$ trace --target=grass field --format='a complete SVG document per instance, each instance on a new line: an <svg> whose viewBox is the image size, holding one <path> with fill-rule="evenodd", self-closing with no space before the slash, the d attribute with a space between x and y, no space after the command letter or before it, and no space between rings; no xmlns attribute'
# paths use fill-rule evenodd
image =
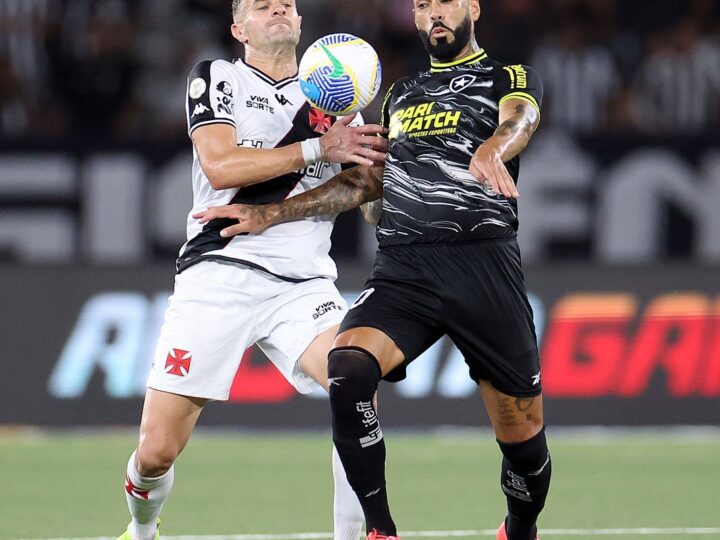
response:
<svg viewBox="0 0 720 540"><path fill-rule="evenodd" d="M643 538L720 538L720 434L689 437L681 434L642 433L635 435L609 436L559 434L551 439L554 466L552 491L541 524L543 540L600 537L604 529L659 528ZM330 444L328 435L221 434L199 433L178 461L174 491L163 512L163 536L173 536L290 535L331 532L331 501ZM123 488L124 466L134 444L133 434L105 432L93 434L0 434L0 539L32 538L111 537L121 534L128 521ZM471 531L456 536L486 538L480 531L495 528L504 515L504 499L498 487L499 453L489 433L481 436L446 435L414 436L386 432L388 447L388 478L392 509L402 531ZM640 538L636 531L613 531L604 538ZM706 528L711 530L672 532L669 528Z"/></svg>

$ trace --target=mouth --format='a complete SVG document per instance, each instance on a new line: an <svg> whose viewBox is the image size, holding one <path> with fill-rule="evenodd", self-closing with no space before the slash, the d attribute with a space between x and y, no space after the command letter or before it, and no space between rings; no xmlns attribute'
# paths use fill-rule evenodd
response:
<svg viewBox="0 0 720 540"><path fill-rule="evenodd" d="M436 38L436 39L445 37L449 37L450 31L445 28L441 27L437 27L431 31L430 37Z"/></svg>
<svg viewBox="0 0 720 540"><path fill-rule="evenodd" d="M269 28L280 25L285 25L288 27L290 27L291 26L289 21L285 20L278 20L274 21L269 24L268 25Z"/></svg>

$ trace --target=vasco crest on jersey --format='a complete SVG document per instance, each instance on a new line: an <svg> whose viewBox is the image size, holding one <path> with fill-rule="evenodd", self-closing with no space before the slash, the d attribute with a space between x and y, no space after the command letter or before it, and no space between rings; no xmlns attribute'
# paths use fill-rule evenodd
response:
<svg viewBox="0 0 720 540"><path fill-rule="evenodd" d="M229 82L225 81L221 81L216 87L220 95L215 98L217 102L216 107L219 113L224 113L228 115L232 115L234 110L233 93L233 89Z"/></svg>
<svg viewBox="0 0 720 540"><path fill-rule="evenodd" d="M329 115L322 111L313 107L309 112L309 123L311 128L317 133L324 134L330 129L333 123L333 118Z"/></svg>

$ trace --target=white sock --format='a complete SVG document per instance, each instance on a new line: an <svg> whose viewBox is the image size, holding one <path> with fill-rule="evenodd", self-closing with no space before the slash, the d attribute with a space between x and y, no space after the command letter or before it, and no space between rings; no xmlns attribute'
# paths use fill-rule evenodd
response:
<svg viewBox="0 0 720 540"><path fill-rule="evenodd" d="M142 477L137 470L135 463L136 453L134 451L128 462L125 485L126 497L132 520L128 528L132 540L153 540L155 536L157 527L157 520L163 505L172 488L174 476L174 465L164 475L154 478Z"/></svg>
<svg viewBox="0 0 720 540"><path fill-rule="evenodd" d="M365 519L363 510L355 493L348 482L346 474L336 449L333 445L332 460L332 465L334 481L334 540L358 540L361 534L364 524Z"/></svg>

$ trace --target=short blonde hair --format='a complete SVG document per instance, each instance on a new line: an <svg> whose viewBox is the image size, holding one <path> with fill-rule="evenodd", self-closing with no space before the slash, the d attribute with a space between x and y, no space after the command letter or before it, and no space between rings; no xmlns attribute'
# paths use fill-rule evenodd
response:
<svg viewBox="0 0 720 540"><path fill-rule="evenodd" d="M252 0L232 0L232 11L233 21L237 23L243 22L244 16Z"/></svg>
<svg viewBox="0 0 720 540"><path fill-rule="evenodd" d="M243 11L244 6L243 5L245 1L246 0L232 0L232 12L233 20L237 21L238 20L238 16L241 11Z"/></svg>

